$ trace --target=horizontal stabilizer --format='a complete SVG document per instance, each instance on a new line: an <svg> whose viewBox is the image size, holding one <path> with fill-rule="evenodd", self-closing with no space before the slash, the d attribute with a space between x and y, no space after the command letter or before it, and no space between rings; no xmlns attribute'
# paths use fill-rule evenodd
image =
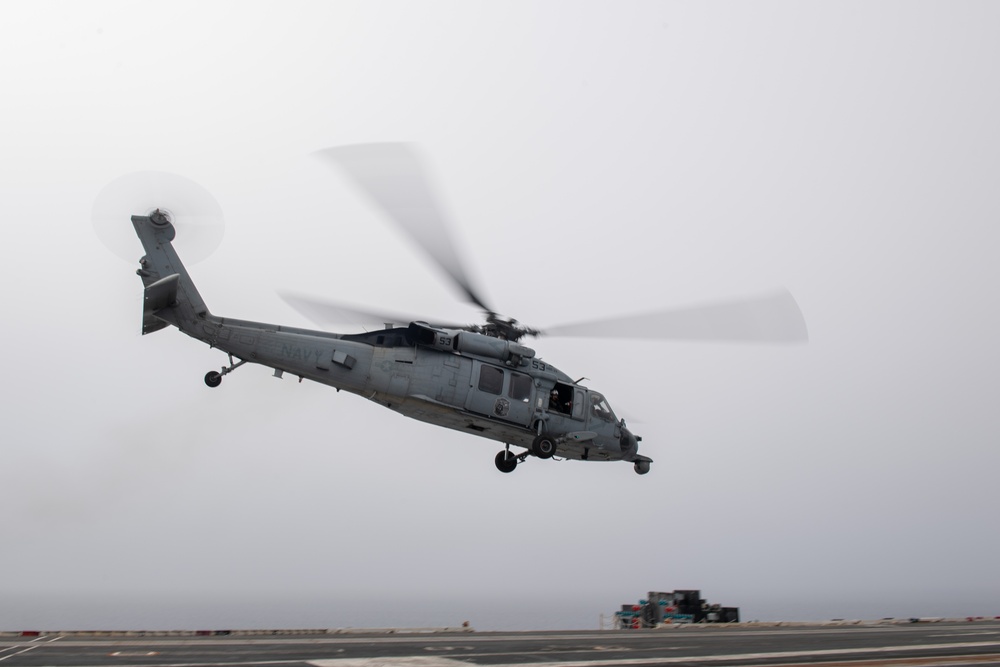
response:
<svg viewBox="0 0 1000 667"><path fill-rule="evenodd" d="M156 311L176 304L179 279L179 274L173 273L147 286L144 291L143 322L142 332L144 335L161 329L168 324L155 316Z"/></svg>
<svg viewBox="0 0 1000 667"><path fill-rule="evenodd" d="M151 284L145 288L144 301L144 310L155 311L173 304L176 301L179 277L179 274L175 273L163 278Z"/></svg>

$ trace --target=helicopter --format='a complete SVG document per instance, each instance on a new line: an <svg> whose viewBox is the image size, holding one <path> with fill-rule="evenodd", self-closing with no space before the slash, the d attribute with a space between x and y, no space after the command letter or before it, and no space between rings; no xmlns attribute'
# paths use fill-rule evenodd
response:
<svg viewBox="0 0 1000 667"><path fill-rule="evenodd" d="M408 144L385 143L342 146L319 152L320 157L336 165L439 266L470 302L485 313L483 324L444 323L372 312L295 294L281 294L286 303L320 325L354 316L383 326L357 333L339 333L222 317L211 313L172 244L179 225L167 203L130 218L144 252L137 271L143 285L142 335L150 334L170 326L227 354L229 364L204 374L205 385L217 389L226 375L249 363L271 368L278 379L287 374L355 394L411 418L502 443L504 448L495 455L496 469L509 474L531 456L540 460L625 461L640 475L648 474L653 459L639 453L640 438L615 414L605 396L569 376L520 341L525 337L542 335L800 342L806 339L805 321L793 297L786 291L740 301L561 326L539 331L498 313L488 306L462 266L418 155Z"/></svg>

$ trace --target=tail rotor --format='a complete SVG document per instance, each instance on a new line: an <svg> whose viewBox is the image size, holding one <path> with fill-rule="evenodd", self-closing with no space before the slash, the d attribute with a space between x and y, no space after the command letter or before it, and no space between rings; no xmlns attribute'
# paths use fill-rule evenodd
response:
<svg viewBox="0 0 1000 667"><path fill-rule="evenodd" d="M134 231L128 221L135 214L168 221L177 228L179 241L187 264L193 264L205 259L218 248L224 236L225 226L221 207L211 194L196 182L172 173L156 171L138 171L121 176L104 187L95 199L91 215L93 227L98 237L111 252L131 263L139 257L140 251L136 244Z"/></svg>

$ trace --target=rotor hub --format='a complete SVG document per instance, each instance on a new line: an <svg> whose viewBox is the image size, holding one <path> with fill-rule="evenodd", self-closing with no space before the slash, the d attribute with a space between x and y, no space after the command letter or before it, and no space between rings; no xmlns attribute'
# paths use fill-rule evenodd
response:
<svg viewBox="0 0 1000 667"><path fill-rule="evenodd" d="M172 223L173 219L172 213L166 209L157 208L147 213L147 215L153 223L159 226L165 226Z"/></svg>

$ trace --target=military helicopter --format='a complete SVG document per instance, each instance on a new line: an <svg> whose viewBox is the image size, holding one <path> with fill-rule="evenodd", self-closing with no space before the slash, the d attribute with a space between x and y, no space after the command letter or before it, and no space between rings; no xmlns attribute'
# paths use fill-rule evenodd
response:
<svg viewBox="0 0 1000 667"><path fill-rule="evenodd" d="M224 377L247 363L270 367L278 379L287 374L353 393L412 418L503 443L494 460L498 470L508 474L529 458L630 462L638 475L648 474L653 459L638 453L640 438L613 412L607 399L538 356L535 350L520 343L522 337L543 335L796 342L806 340L805 322L795 300L785 291L747 300L537 330L500 315L486 304L464 270L417 154L407 143L345 145L318 153L340 168L383 212L406 232L485 315L484 323L467 325L440 323L377 313L292 294L283 295L285 301L318 324L354 317L381 323L384 328L345 334L215 316L208 308L172 244L178 227L167 202L130 218L145 252L137 270L144 287L142 335L170 326L227 354L229 364L204 376L205 385L219 388Z"/></svg>

